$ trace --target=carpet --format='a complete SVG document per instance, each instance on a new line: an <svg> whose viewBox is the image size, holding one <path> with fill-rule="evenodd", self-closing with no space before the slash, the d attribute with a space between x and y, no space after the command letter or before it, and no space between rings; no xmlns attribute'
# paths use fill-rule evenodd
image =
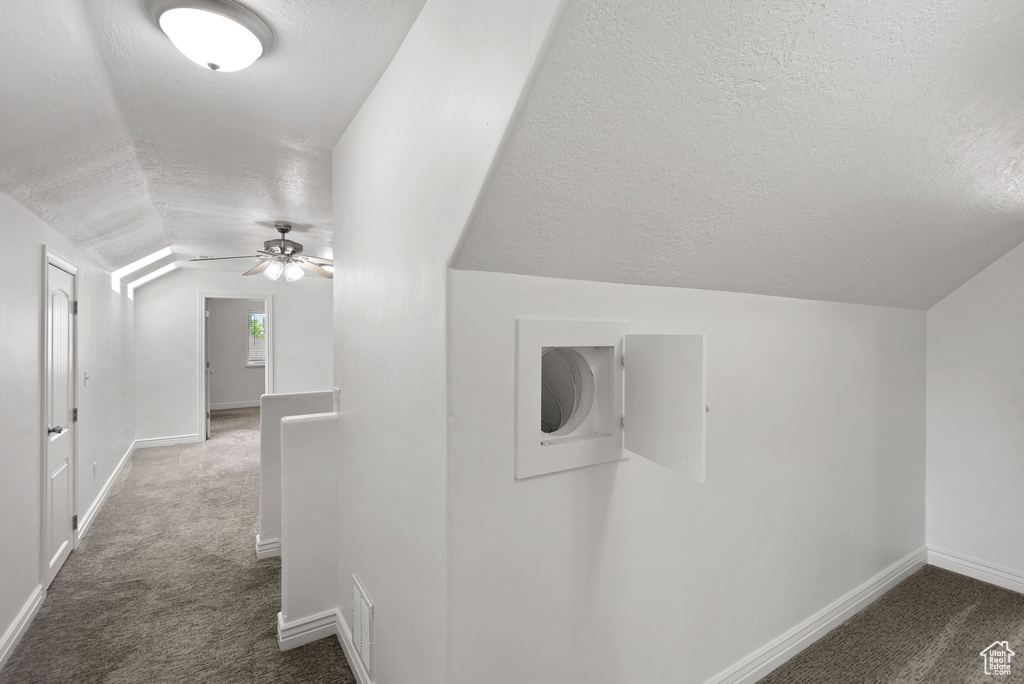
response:
<svg viewBox="0 0 1024 684"><path fill-rule="evenodd" d="M326 639L286 652L279 651L276 636L277 614L280 609L280 559L255 559L254 541L258 526L259 452L259 408L215 411L210 440L202 443L137 450L127 462L79 548L73 552L49 588L45 602L0 675L1 683L130 683L157 682L264 683L291 682L344 684L355 682L337 639Z"/></svg>
<svg viewBox="0 0 1024 684"><path fill-rule="evenodd" d="M849 683L910 684L914 683L945 684L984 683L1015 684L1024 682L1024 595L982 582L932 566L925 566L837 628L761 680L759 684ZM1010 659L1010 675L985 675L985 659L979 654L996 641L1007 641L1016 655Z"/></svg>

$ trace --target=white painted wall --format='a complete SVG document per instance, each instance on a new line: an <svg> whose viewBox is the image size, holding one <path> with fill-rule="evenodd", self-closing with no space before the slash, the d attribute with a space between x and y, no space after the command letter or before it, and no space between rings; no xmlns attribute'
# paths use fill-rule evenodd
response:
<svg viewBox="0 0 1024 684"><path fill-rule="evenodd" d="M262 558L280 555L282 496L282 456L281 421L284 417L332 412L334 408L332 391L285 394L265 394L260 401L260 519L256 542L257 557ZM293 506L309 505L310 497L300 492L297 501L291 502ZM333 599L333 594L325 599ZM332 474L332 480L337 476Z"/></svg>
<svg viewBox="0 0 1024 684"><path fill-rule="evenodd" d="M41 452L42 332L43 311L42 278L44 244L79 266L78 369L77 387L79 408L77 513L82 520L130 446L133 417L133 366L132 305L125 295L112 292L108 273L62 236L7 195L0 193L0 238L6 243L20 245L24 258L8 259L0 275L0 388L0 521L0 596L0 641L40 581ZM91 378L87 387L83 383L83 372L89 370Z"/></svg>
<svg viewBox="0 0 1024 684"><path fill-rule="evenodd" d="M928 311L927 536L929 546L1013 571L1020 582L1024 579L1024 451L1024 245L1016 247Z"/></svg>
<svg viewBox="0 0 1024 684"><path fill-rule="evenodd" d="M248 354L248 316L250 311L259 313L263 312L264 304L263 300L225 299L211 299L206 306L210 314L207 320L207 359L210 364L210 394L211 408L216 409L241 404L257 405L265 390L264 366L246 366Z"/></svg>
<svg viewBox="0 0 1024 684"><path fill-rule="evenodd" d="M321 413L286 416L280 420L281 486L282 497L281 514L281 607L282 646L301 645L302 639L287 644L287 626L333 610L336 606L334 591L337 580L337 554L330 541L337 537L338 507L337 472L334 449L338 428L338 413Z"/></svg>
<svg viewBox="0 0 1024 684"><path fill-rule="evenodd" d="M225 294L272 295L272 327L274 363L274 392L298 392L330 389L332 376L331 281L316 277L306 277L293 283L273 282L261 277L242 277L240 273L204 271L185 269L174 271L139 288L135 294L136 394L137 435L140 439L195 435L198 429L199 347L198 312L200 292Z"/></svg>
<svg viewBox="0 0 1024 684"><path fill-rule="evenodd" d="M375 606L376 684L447 683L447 573L446 266L469 215L508 122L560 5L559 0L429 0L390 66L334 150L335 298L335 384L342 389L342 426L339 448L339 603L342 615L351 620L351 574L357 573Z"/></svg>
<svg viewBox="0 0 1024 684"><path fill-rule="evenodd" d="M453 270L450 277L449 344L449 597L450 681L457 684L703 682L924 545L925 312L717 292L583 282ZM627 320L633 332L707 335L707 481L703 485L639 457L520 481L514 479L515 319Z"/></svg>

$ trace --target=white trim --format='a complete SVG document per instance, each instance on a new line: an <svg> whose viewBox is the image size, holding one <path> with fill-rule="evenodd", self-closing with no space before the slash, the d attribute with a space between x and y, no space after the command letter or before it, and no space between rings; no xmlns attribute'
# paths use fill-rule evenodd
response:
<svg viewBox="0 0 1024 684"><path fill-rule="evenodd" d="M256 401L233 402L229 402L214 404L210 404L210 411L240 408L245 408L260 407L260 400L254 400Z"/></svg>
<svg viewBox="0 0 1024 684"><path fill-rule="evenodd" d="M82 517L78 526L77 535L78 542L81 542L95 516L104 503L115 480L130 457L136 447L136 441L133 441L103 486L96 498L90 507Z"/></svg>
<svg viewBox="0 0 1024 684"><path fill-rule="evenodd" d="M263 540L258 533L256 536L256 558L260 560L273 557L277 557L281 555L280 538L274 538Z"/></svg>
<svg viewBox="0 0 1024 684"><path fill-rule="evenodd" d="M341 615L340 610L336 610L336 624L338 640L343 649L346 659L355 678L358 684L373 684L370 674L367 670L365 665L356 650L349 627L345 622Z"/></svg>
<svg viewBox="0 0 1024 684"><path fill-rule="evenodd" d="M709 679L704 684L734 684L755 682L806 648L914 572L925 565L928 554L926 548L922 547L898 561L785 633Z"/></svg>
<svg viewBox="0 0 1024 684"><path fill-rule="evenodd" d="M1007 567L994 564L947 550L929 546L927 552L929 564L1007 589L1024 594L1024 573Z"/></svg>
<svg viewBox="0 0 1024 684"><path fill-rule="evenodd" d="M54 265L72 275L77 275L79 270L78 266L73 263L69 260L61 256L44 245L44 247L46 258L46 263Z"/></svg>
<svg viewBox="0 0 1024 684"><path fill-rule="evenodd" d="M194 443L203 441L198 433L197 434L183 435L163 437L139 439L135 439L135 448L146 448L184 444Z"/></svg>
<svg viewBox="0 0 1024 684"><path fill-rule="evenodd" d="M283 614L278 612L278 638L279 646L282 651L291 649L331 635L336 636L343 650L357 684L373 684L368 671L356 651L350 630L342 617L340 609L336 608L288 624L284 623Z"/></svg>
<svg viewBox="0 0 1024 684"><path fill-rule="evenodd" d="M327 637L337 634L337 611L333 609L285 624L282 611L278 613L278 643L281 651L289 650L312 642Z"/></svg>
<svg viewBox="0 0 1024 684"><path fill-rule="evenodd" d="M36 586L11 625L7 629L0 640L0 670L4 666L23 635L39 610L46 596L45 588L41 584Z"/></svg>

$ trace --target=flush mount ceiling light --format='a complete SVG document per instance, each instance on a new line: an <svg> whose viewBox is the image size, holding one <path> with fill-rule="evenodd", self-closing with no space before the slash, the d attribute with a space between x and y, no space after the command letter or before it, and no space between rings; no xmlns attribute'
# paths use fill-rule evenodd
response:
<svg viewBox="0 0 1024 684"><path fill-rule="evenodd" d="M264 21L249 9L231 0L147 0L147 7L153 20L181 52L192 61L210 70L230 72L244 69L270 50L274 41L272 31Z"/></svg>

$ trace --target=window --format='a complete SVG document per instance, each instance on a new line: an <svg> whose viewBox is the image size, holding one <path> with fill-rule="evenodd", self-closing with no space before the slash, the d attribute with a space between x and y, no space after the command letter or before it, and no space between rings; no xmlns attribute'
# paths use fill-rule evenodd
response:
<svg viewBox="0 0 1024 684"><path fill-rule="evenodd" d="M266 361L266 324L265 320L266 314L257 312L250 311L248 314L248 333L247 356L246 365L259 366L265 365Z"/></svg>

